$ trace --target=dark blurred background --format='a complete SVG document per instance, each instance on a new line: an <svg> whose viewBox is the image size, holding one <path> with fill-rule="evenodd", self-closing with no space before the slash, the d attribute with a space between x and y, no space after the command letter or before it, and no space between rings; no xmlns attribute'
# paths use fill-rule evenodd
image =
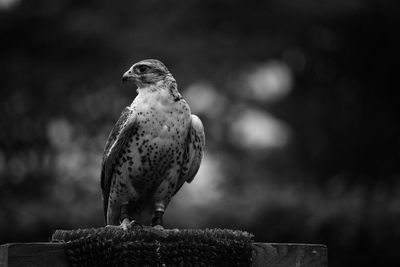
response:
<svg viewBox="0 0 400 267"><path fill-rule="evenodd" d="M130 104L136 94L135 87L121 83L121 75L134 63L145 58L157 58L164 62L174 75L184 96L205 125L207 141L206 154L197 177L191 185L185 185L172 202L166 215L167 227L213 227L243 229L254 233L256 241L273 242L321 243L329 245L329 266L400 266L400 179L399 157L400 152L399 101L395 94L398 89L400 9L399 1L359 0L290 1L286 0L252 1L146 1L0 0L0 242L47 241L54 230L103 226L103 218L99 180L102 151L109 132L124 106Z"/></svg>

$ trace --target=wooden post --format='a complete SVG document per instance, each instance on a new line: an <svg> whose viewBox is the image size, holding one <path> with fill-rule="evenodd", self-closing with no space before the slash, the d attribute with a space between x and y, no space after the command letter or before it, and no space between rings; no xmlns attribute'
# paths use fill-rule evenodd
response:
<svg viewBox="0 0 400 267"><path fill-rule="evenodd" d="M327 248L325 245L309 244L294 244L272 243L253 243L253 262L252 266L257 267L267 266L276 267L328 267L327 256Z"/></svg>
<svg viewBox="0 0 400 267"><path fill-rule="evenodd" d="M327 247L323 245L304 244L253 243L253 262L252 266L283 267L327 267ZM41 267L53 266L56 267L68 267L68 261L63 243L12 243L0 245L0 267L20 267L24 266Z"/></svg>
<svg viewBox="0 0 400 267"><path fill-rule="evenodd" d="M67 256L64 248L64 244L60 243L11 243L9 244L5 244L0 246L0 267L20 267L24 266L41 267L53 266L58 267L69 267Z"/></svg>

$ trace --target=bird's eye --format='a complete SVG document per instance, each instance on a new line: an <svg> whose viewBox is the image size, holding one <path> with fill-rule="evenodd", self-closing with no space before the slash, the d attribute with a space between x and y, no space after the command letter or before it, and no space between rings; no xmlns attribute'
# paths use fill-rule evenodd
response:
<svg viewBox="0 0 400 267"><path fill-rule="evenodd" d="M136 72L139 74L142 74L146 72L151 68L145 65L141 65L136 68Z"/></svg>

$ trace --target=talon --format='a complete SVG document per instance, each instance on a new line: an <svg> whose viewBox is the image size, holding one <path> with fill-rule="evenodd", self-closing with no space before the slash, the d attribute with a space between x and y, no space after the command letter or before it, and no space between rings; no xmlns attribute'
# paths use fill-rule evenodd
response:
<svg viewBox="0 0 400 267"><path fill-rule="evenodd" d="M130 224L130 222L128 218L125 218L121 223L120 227L125 231L129 230L128 229L128 224Z"/></svg>
<svg viewBox="0 0 400 267"><path fill-rule="evenodd" d="M129 224L129 229L132 229L135 225L138 226L142 229L144 228L142 224L134 220L132 220Z"/></svg>
<svg viewBox="0 0 400 267"><path fill-rule="evenodd" d="M140 223L134 220L131 220L127 218L125 218L121 223L120 227L125 231L130 230L135 228L135 226L138 226L143 229L143 225Z"/></svg>

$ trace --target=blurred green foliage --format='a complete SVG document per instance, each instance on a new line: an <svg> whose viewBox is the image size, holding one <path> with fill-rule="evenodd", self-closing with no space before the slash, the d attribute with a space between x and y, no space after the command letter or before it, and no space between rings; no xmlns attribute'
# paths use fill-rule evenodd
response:
<svg viewBox="0 0 400 267"><path fill-rule="evenodd" d="M132 101L136 93L132 86L121 86L120 76L133 63L146 58L158 58L167 65L177 80L181 91L204 122L207 136L207 149L203 167L194 183L183 188L167 211L167 224L172 227L224 227L244 229L254 233L257 241L323 243L329 245L330 266L398 266L400 259L396 249L400 240L400 192L399 173L400 130L398 119L400 106L395 96L399 58L399 4L395 1L287 1L126 1L21 0L0 2L0 242L47 241L54 229L103 226L99 179L102 151L108 134L123 107ZM265 84L279 93L260 92Z"/></svg>

